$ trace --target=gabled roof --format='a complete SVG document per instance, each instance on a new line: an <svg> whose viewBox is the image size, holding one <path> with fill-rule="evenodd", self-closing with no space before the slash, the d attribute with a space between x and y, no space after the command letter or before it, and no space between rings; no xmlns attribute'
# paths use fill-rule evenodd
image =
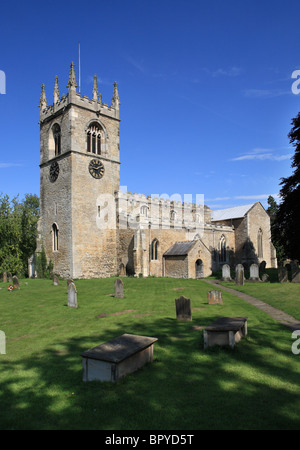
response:
<svg viewBox="0 0 300 450"><path fill-rule="evenodd" d="M247 213L255 204L256 203L251 204L233 207L231 208L213 211L212 212L211 220L214 221L220 221L239 218L243 218Z"/></svg>
<svg viewBox="0 0 300 450"><path fill-rule="evenodd" d="M164 256L183 256L188 254L188 253L194 245L195 245L196 241L187 241L183 242L175 242L164 254Z"/></svg>

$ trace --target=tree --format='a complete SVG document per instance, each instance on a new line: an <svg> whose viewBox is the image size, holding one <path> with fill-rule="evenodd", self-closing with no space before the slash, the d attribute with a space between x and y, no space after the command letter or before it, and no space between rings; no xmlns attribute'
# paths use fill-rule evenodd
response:
<svg viewBox="0 0 300 450"><path fill-rule="evenodd" d="M285 253L284 248L279 239L278 240L277 230L278 226L277 219L278 209L278 205L273 196L269 196L267 201L269 206L267 210L268 213L270 217L271 230L272 242L276 250L276 254L278 262L279 261L283 261L285 258Z"/></svg>
<svg viewBox="0 0 300 450"><path fill-rule="evenodd" d="M37 227L37 223L39 212L39 201L37 195L26 194L25 199L20 203L17 196L10 200L8 195L0 194L0 272L8 271L12 273L26 275L28 270L28 266L27 261L29 256L34 252L36 244Z"/></svg>
<svg viewBox="0 0 300 450"><path fill-rule="evenodd" d="M280 184L282 187L280 191L280 196L283 201L279 204L276 216L276 226L274 231L277 239L284 248L286 256L292 259L300 259L300 239L299 235L300 227L300 112L298 115L292 121L293 126L288 136L290 138L290 142L295 148L295 153L293 157L291 166L294 170L293 174L286 178L282 178Z"/></svg>
<svg viewBox="0 0 300 450"><path fill-rule="evenodd" d="M39 218L39 199L37 195L25 194L25 199L21 205L21 236L20 247L22 254L22 259L23 263L24 271L27 271L27 263L28 259L34 252L36 248L37 228L37 222Z"/></svg>
<svg viewBox="0 0 300 450"><path fill-rule="evenodd" d="M20 227L20 210L17 196L10 201L8 196L0 194L0 268L1 272L8 271L18 273L22 270L22 263L20 245L21 236Z"/></svg>

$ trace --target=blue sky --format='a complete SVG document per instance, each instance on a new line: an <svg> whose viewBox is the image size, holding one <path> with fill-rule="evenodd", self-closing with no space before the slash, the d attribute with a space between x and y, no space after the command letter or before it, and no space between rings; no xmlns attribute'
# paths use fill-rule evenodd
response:
<svg viewBox="0 0 300 450"><path fill-rule="evenodd" d="M292 72L300 69L299 0L209 1L197 0L99 0L86 3L75 0L41 2L29 1L2 2L0 8L0 25L1 47L0 68L6 75L6 93L0 96L0 191L12 197L19 194L22 199L25 193L39 194L39 101L41 86L45 82L48 104L53 103L54 78L58 75L60 94L66 93L70 62L74 61L78 78L78 41L81 48L81 93L92 98L93 76L97 72L99 88L104 102L111 104L113 84L117 80L121 103L120 116L121 185L133 192L162 195L204 194L205 203L215 210L260 201L266 207L268 195L278 195L280 178L292 174L290 157L295 153L288 140L292 119L300 110L300 96L292 93Z"/></svg>

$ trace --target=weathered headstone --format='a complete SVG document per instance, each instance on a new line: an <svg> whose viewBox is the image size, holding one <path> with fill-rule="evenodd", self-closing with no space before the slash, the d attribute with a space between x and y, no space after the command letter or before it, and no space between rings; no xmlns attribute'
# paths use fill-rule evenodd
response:
<svg viewBox="0 0 300 450"><path fill-rule="evenodd" d="M53 279L53 284L54 286L58 286L59 284L59 280L57 276L54 276Z"/></svg>
<svg viewBox="0 0 300 450"><path fill-rule="evenodd" d="M231 276L230 270L230 266L228 264L224 264L222 267L222 281L232 281Z"/></svg>
<svg viewBox="0 0 300 450"><path fill-rule="evenodd" d="M250 276L249 281L260 281L259 274L259 268L257 264L251 264L250 269Z"/></svg>
<svg viewBox="0 0 300 450"><path fill-rule="evenodd" d="M5 271L3 274L3 282L6 283L7 281L7 274Z"/></svg>
<svg viewBox="0 0 300 450"><path fill-rule="evenodd" d="M13 283L12 275L9 271L7 275L9 283Z"/></svg>
<svg viewBox="0 0 300 450"><path fill-rule="evenodd" d="M292 278L299 272L299 264L298 260L292 260L290 263L291 268L291 272Z"/></svg>
<svg viewBox="0 0 300 450"><path fill-rule="evenodd" d="M279 282L283 283L284 282L288 282L288 272L286 267L284 266L279 266L278 269L278 276Z"/></svg>
<svg viewBox="0 0 300 450"><path fill-rule="evenodd" d="M293 260L295 261L291 261L291 268L292 274L291 272L292 278L292 282L296 283L300 283L300 275L299 264L298 260Z"/></svg>
<svg viewBox="0 0 300 450"><path fill-rule="evenodd" d="M124 292L123 281L121 279L117 278L115 282L115 295L113 295L117 298L123 298L124 296Z"/></svg>
<svg viewBox="0 0 300 450"><path fill-rule="evenodd" d="M209 304L223 304L222 296L222 292L217 290L213 290L208 292L208 300Z"/></svg>
<svg viewBox="0 0 300 450"><path fill-rule="evenodd" d="M269 282L269 275L267 273L263 273L265 274L262 274L262 281L265 282Z"/></svg>
<svg viewBox="0 0 300 450"><path fill-rule="evenodd" d="M126 276L126 269L124 264L122 263L121 262L119 273L120 271L119 276Z"/></svg>
<svg viewBox="0 0 300 450"><path fill-rule="evenodd" d="M68 286L68 306L73 308L77 308L78 307L77 300L77 292L76 287L74 282L70 282Z"/></svg>
<svg viewBox="0 0 300 450"><path fill-rule="evenodd" d="M238 285L244 285L244 268L242 264L238 264L235 269L235 284Z"/></svg>
<svg viewBox="0 0 300 450"><path fill-rule="evenodd" d="M109 382L116 382L121 378L130 373L134 372L146 364L153 361L154 344L158 339L153 337L124 334L107 342L97 346L82 353L83 382L97 380Z"/></svg>
<svg viewBox="0 0 300 450"><path fill-rule="evenodd" d="M190 299L187 298L183 296L179 297L181 298L175 299L176 312L177 320L190 321L192 320L191 305Z"/></svg>
<svg viewBox="0 0 300 450"><path fill-rule="evenodd" d="M20 286L19 281L17 277L18 276L13 276L12 280L13 284L13 289L20 289Z"/></svg>
<svg viewBox="0 0 300 450"><path fill-rule="evenodd" d="M259 266L259 273L261 274L265 273L266 269L266 261L262 261Z"/></svg>

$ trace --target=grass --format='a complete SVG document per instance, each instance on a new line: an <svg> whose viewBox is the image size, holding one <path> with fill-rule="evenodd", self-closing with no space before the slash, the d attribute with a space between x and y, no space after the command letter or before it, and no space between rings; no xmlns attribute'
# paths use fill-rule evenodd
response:
<svg viewBox="0 0 300 450"><path fill-rule="evenodd" d="M272 283L254 282L247 282L242 286L235 285L235 282L226 283L222 283L223 285L245 293L261 300L266 303L291 315L300 321L300 285L297 283L281 283L277 282Z"/></svg>
<svg viewBox="0 0 300 450"><path fill-rule="evenodd" d="M212 288L205 281L152 278L140 279L124 278L125 299L113 298L114 278L93 280L76 280L79 309L68 308L66 281L55 287L49 280L22 280L21 291L8 292L6 283L0 283L0 329L6 333L6 354L0 354L0 429L43 429L154 430L250 429L299 429L300 419L299 357L291 352L291 332L258 309L228 293L223 292L223 305L208 305L207 292ZM154 362L114 384L97 382L83 383L80 353L124 333L140 334L159 338L154 345ZM202 327L223 315L248 316L248 336L242 339L233 350L226 348L213 348L203 351ZM175 310L175 299L181 295L191 298L193 322L177 322ZM286 289L285 299L290 295L290 285L277 285L278 289Z"/></svg>

